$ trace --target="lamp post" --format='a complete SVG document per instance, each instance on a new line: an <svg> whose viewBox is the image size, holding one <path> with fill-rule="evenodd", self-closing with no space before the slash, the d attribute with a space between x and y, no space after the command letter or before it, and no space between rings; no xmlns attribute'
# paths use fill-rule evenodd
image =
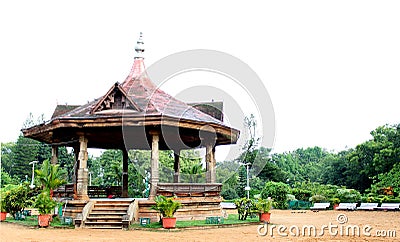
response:
<svg viewBox="0 0 400 242"><path fill-rule="evenodd" d="M243 165L247 166L246 167L246 171L247 177L246 175L247 179L247 186L245 187L245 191L247 191L247 197L249 200L249 192L251 188L250 189L249 182L249 165L251 165L251 163L244 163Z"/></svg>
<svg viewBox="0 0 400 242"><path fill-rule="evenodd" d="M32 189L35 188L34 181L34 167L37 162L38 164L38 161L33 161L28 164L31 165L32 165L32 179L31 183L29 187Z"/></svg>

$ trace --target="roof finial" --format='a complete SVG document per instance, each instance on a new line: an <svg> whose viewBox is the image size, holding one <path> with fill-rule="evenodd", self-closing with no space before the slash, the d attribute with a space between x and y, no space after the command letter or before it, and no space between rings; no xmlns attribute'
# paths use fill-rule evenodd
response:
<svg viewBox="0 0 400 242"><path fill-rule="evenodd" d="M135 58L143 58L144 47L144 43L142 39L142 35L143 35L141 31L140 34L138 41L137 39L137 46L136 44L135 49L136 53Z"/></svg>

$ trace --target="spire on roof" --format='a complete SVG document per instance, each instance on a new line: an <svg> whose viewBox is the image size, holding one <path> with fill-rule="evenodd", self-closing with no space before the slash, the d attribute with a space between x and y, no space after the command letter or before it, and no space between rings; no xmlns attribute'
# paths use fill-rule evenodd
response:
<svg viewBox="0 0 400 242"><path fill-rule="evenodd" d="M126 91L130 89L133 84L132 80L134 80L144 75L147 77L145 72L144 59L143 55L144 49L144 43L142 39L142 32L140 32L140 34L139 38L135 47L135 52L134 61L133 65L129 74L125 80L122 84L123 87Z"/></svg>
<svg viewBox="0 0 400 242"><path fill-rule="evenodd" d="M135 47L136 55L135 53L135 58L143 58L144 47L144 43L142 39L142 35L143 35L141 31L140 34L138 41L137 39L137 43Z"/></svg>

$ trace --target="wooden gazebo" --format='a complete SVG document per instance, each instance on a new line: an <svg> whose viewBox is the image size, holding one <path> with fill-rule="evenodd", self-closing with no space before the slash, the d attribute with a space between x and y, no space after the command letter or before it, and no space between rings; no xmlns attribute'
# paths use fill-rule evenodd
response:
<svg viewBox="0 0 400 242"><path fill-rule="evenodd" d="M51 119L47 122L22 130L24 136L52 145L52 162L57 163L57 146L64 146L73 147L76 155L76 175L74 195L75 200L89 200L88 193L88 174L87 163L88 157L87 148L118 149L123 150L122 197L128 197L128 150L133 149L151 150L151 158L150 199L157 195L159 179L159 150L173 150L175 155L174 172L174 183L179 183L179 154L182 149L206 147L206 183L216 183L216 174L215 145L236 144L240 131L230 127L223 123L222 115L210 115L193 106L178 100L159 89L150 79L145 70L143 54L144 50L141 35L135 48L136 53L132 69L123 83L114 83L105 95L81 106L58 105Z"/></svg>

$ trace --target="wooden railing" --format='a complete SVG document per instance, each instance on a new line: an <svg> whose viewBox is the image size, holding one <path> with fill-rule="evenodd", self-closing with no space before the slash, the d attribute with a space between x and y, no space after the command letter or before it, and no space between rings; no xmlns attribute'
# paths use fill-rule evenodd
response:
<svg viewBox="0 0 400 242"><path fill-rule="evenodd" d="M172 196L183 197L192 196L201 197L220 196L221 189L223 184L217 183L158 183L157 190L157 195Z"/></svg>
<svg viewBox="0 0 400 242"><path fill-rule="evenodd" d="M109 196L117 197L121 197L122 191L122 190L121 186L88 186L88 196L91 198L105 198ZM53 197L60 198L73 198L74 196L74 184L67 184L62 186L61 186L54 190L53 193Z"/></svg>
<svg viewBox="0 0 400 242"><path fill-rule="evenodd" d="M121 197L122 191L122 190L121 186L88 186L88 196L91 198L105 198L110 196L115 197Z"/></svg>
<svg viewBox="0 0 400 242"><path fill-rule="evenodd" d="M60 198L73 198L74 196L74 184L67 184L62 186L61 186L54 190L53 191L53 197Z"/></svg>

